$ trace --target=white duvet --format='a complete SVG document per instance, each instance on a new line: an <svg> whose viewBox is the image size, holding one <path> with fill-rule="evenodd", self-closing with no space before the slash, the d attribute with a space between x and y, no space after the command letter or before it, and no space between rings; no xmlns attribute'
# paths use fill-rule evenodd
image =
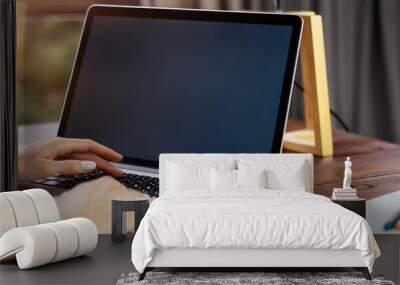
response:
<svg viewBox="0 0 400 285"><path fill-rule="evenodd" d="M374 260L381 254L367 222L360 216L335 204L325 197L305 192L293 191L261 190L250 189L231 192L222 192L217 196L205 193L200 194L196 191L173 192L165 194L152 203L139 227L132 244L132 261L136 269L141 273L152 258L155 249L176 248L240 248L341 249L359 249L367 267L372 271Z"/></svg>

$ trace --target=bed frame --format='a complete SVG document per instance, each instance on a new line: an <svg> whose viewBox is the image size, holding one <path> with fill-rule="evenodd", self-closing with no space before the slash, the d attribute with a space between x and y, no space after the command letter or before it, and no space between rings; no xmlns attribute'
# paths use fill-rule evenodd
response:
<svg viewBox="0 0 400 285"><path fill-rule="evenodd" d="M197 268L207 269L207 271L215 271L221 268L230 269L229 271L265 271L265 269L284 269L288 271L301 269L307 271L324 271L320 269L325 269L331 271L342 271L336 269L343 268L352 268L363 273L364 277L368 280L372 280L370 274L365 262L361 256L361 252L357 250L309 249L264 249L242 248L209 248L205 249L191 248L171 248L169 249L159 249L154 252L154 256L145 269L139 276L139 280L143 280L147 272L154 269L170 269L172 268L188 270ZM299 159L308 162L308 167L304 174L308 177L309 182L305 190L309 192L313 193L313 158L312 154L204 154L200 155L196 154L162 154L160 157L160 193L161 195L167 191L167 161L176 160L199 160L254 158L263 158L267 157L272 160L297 160Z"/></svg>
<svg viewBox="0 0 400 285"><path fill-rule="evenodd" d="M359 250L338 250L316 249L239 249L235 248L219 249L212 249L172 248L170 249L156 250L152 260L145 269L139 276L139 280L143 280L147 272L157 268L172 268L197 269L208 269L205 271L212 271L223 268L229 271L254 271L255 268L258 271L270 270L274 268L289 271L300 268L306 271L311 271L318 268L318 271L323 271L322 269L352 268L363 273L364 277L368 280L372 279Z"/></svg>

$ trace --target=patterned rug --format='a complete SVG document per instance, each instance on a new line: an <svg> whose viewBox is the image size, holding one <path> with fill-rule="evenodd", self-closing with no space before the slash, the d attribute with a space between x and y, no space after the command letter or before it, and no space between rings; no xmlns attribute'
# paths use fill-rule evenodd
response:
<svg viewBox="0 0 400 285"><path fill-rule="evenodd" d="M134 273L122 274L116 285L134 285L138 284L143 285L150 284L165 285L163 284L179 285L192 284L235 285L257 284L276 285L320 284L335 285L356 285L360 284L377 285L396 285L392 281L384 280L382 276L378 275L372 275L373 281L366 280L361 273L357 272L267 272L148 272L144 280L138 281L138 273Z"/></svg>

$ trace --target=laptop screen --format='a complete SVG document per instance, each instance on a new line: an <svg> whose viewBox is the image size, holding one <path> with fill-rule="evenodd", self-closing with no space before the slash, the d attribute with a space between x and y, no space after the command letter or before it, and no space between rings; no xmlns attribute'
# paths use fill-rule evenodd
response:
<svg viewBox="0 0 400 285"><path fill-rule="evenodd" d="M158 162L159 153L268 153L273 151L275 130L281 106L281 100L293 28L289 25L280 25L249 23L133 17L99 15L92 18L79 61L79 68L75 67L76 79L68 95L73 98L68 103L68 116L62 123L62 137L89 138L116 150L130 160Z"/></svg>

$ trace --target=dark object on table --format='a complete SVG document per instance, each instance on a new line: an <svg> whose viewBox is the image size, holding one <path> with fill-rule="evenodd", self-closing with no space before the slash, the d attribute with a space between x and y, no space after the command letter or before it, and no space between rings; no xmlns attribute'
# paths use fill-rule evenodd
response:
<svg viewBox="0 0 400 285"><path fill-rule="evenodd" d="M119 197L114 197L112 200L112 241L122 241L126 239L127 235L127 229L126 212L133 211L135 214L135 232L138 229L140 222L144 216L148 208L149 204L149 198L145 197L138 197L123 196Z"/></svg>
<svg viewBox="0 0 400 285"><path fill-rule="evenodd" d="M135 174L128 173L124 173L124 175L116 178L118 181L128 188L134 189L144 193L152 197L159 197L159 180L157 177L153 177ZM50 186L69 189L75 186L80 183L92 180L107 175L102 171L97 169L98 170L88 173L72 175L73 176L60 175L47 177L47 178L34 181L34 183Z"/></svg>
<svg viewBox="0 0 400 285"><path fill-rule="evenodd" d="M331 200L335 203L338 204L347 209L354 212L364 218L366 218L366 200L364 199L358 198L360 199L350 200Z"/></svg>

